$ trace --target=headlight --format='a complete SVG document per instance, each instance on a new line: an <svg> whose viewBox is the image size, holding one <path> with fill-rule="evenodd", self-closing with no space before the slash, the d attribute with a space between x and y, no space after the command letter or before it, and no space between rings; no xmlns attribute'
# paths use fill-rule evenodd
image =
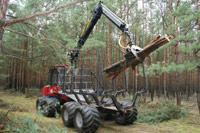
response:
<svg viewBox="0 0 200 133"><path fill-rule="evenodd" d="M63 93L61 89L60 91L59 89L58 94L62 94Z"/></svg>

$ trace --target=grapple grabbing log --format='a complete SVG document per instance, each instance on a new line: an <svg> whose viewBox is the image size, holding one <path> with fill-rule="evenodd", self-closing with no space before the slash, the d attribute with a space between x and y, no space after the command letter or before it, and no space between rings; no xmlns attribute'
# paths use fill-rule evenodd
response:
<svg viewBox="0 0 200 133"><path fill-rule="evenodd" d="M171 37L167 35L164 35L162 38L159 34L152 42L143 49L140 51L136 52L137 56L137 59L136 57L131 51L127 53L126 53L128 58L120 61L104 69L104 73L105 71L107 75L107 77L116 76L126 69L130 67L134 68L136 66L140 63L143 62L143 61L148 55L156 50L160 47L164 45L169 42Z"/></svg>

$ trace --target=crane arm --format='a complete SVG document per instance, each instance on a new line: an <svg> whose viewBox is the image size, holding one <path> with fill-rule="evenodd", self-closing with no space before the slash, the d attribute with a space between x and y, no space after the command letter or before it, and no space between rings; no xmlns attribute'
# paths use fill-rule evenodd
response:
<svg viewBox="0 0 200 133"><path fill-rule="evenodd" d="M93 14L92 18L88 21L88 23L85 28L85 29L79 38L77 45L71 53L69 53L70 57L70 60L72 65L76 65L76 61L77 61L79 56L80 50L85 43L90 34L97 22L100 18L102 14L107 18L115 25L124 33L129 36L129 41L128 43L130 46L134 44L134 41L132 39L132 35L128 30L128 23L127 25L124 21L111 11L104 5L103 5L101 1L96 5L96 8L92 10L92 14Z"/></svg>

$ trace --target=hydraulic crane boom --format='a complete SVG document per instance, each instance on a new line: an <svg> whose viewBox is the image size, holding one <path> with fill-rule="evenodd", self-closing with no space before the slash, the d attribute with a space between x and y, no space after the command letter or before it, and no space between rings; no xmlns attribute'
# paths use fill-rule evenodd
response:
<svg viewBox="0 0 200 133"><path fill-rule="evenodd" d="M132 39L132 35L128 30L128 23L127 25L124 21L111 11L104 5L103 5L101 1L97 4L97 5L95 9L92 10L92 14L93 14L92 18L91 18L86 26L85 30L84 31L81 35L77 43L77 45L74 50L70 53L69 52L70 58L70 60L72 65L76 65L76 62L79 56L80 50L85 43L90 34L97 22L100 18L102 14L107 18L114 24L124 33L129 36L129 43L128 41L129 46L133 45L134 43ZM128 47L126 51L130 51Z"/></svg>

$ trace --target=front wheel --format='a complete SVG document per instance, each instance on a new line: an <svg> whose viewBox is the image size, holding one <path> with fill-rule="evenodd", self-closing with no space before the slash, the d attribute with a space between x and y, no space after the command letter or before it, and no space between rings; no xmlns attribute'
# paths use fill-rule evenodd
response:
<svg viewBox="0 0 200 133"><path fill-rule="evenodd" d="M40 97L38 97L36 101L36 110L38 111L42 111L44 109L42 108L44 103L48 97L44 96Z"/></svg>
<svg viewBox="0 0 200 133"><path fill-rule="evenodd" d="M36 102L36 107L37 111L38 111L42 112L44 116L51 117L55 116L56 112L59 112L60 110L60 103L58 99L56 98L51 97L51 98L44 96L40 97L39 97Z"/></svg>
<svg viewBox="0 0 200 133"><path fill-rule="evenodd" d="M43 107L43 115L49 117L54 117L57 111L58 113L60 109L60 103L58 99L56 98L47 98L44 103L42 109Z"/></svg>

